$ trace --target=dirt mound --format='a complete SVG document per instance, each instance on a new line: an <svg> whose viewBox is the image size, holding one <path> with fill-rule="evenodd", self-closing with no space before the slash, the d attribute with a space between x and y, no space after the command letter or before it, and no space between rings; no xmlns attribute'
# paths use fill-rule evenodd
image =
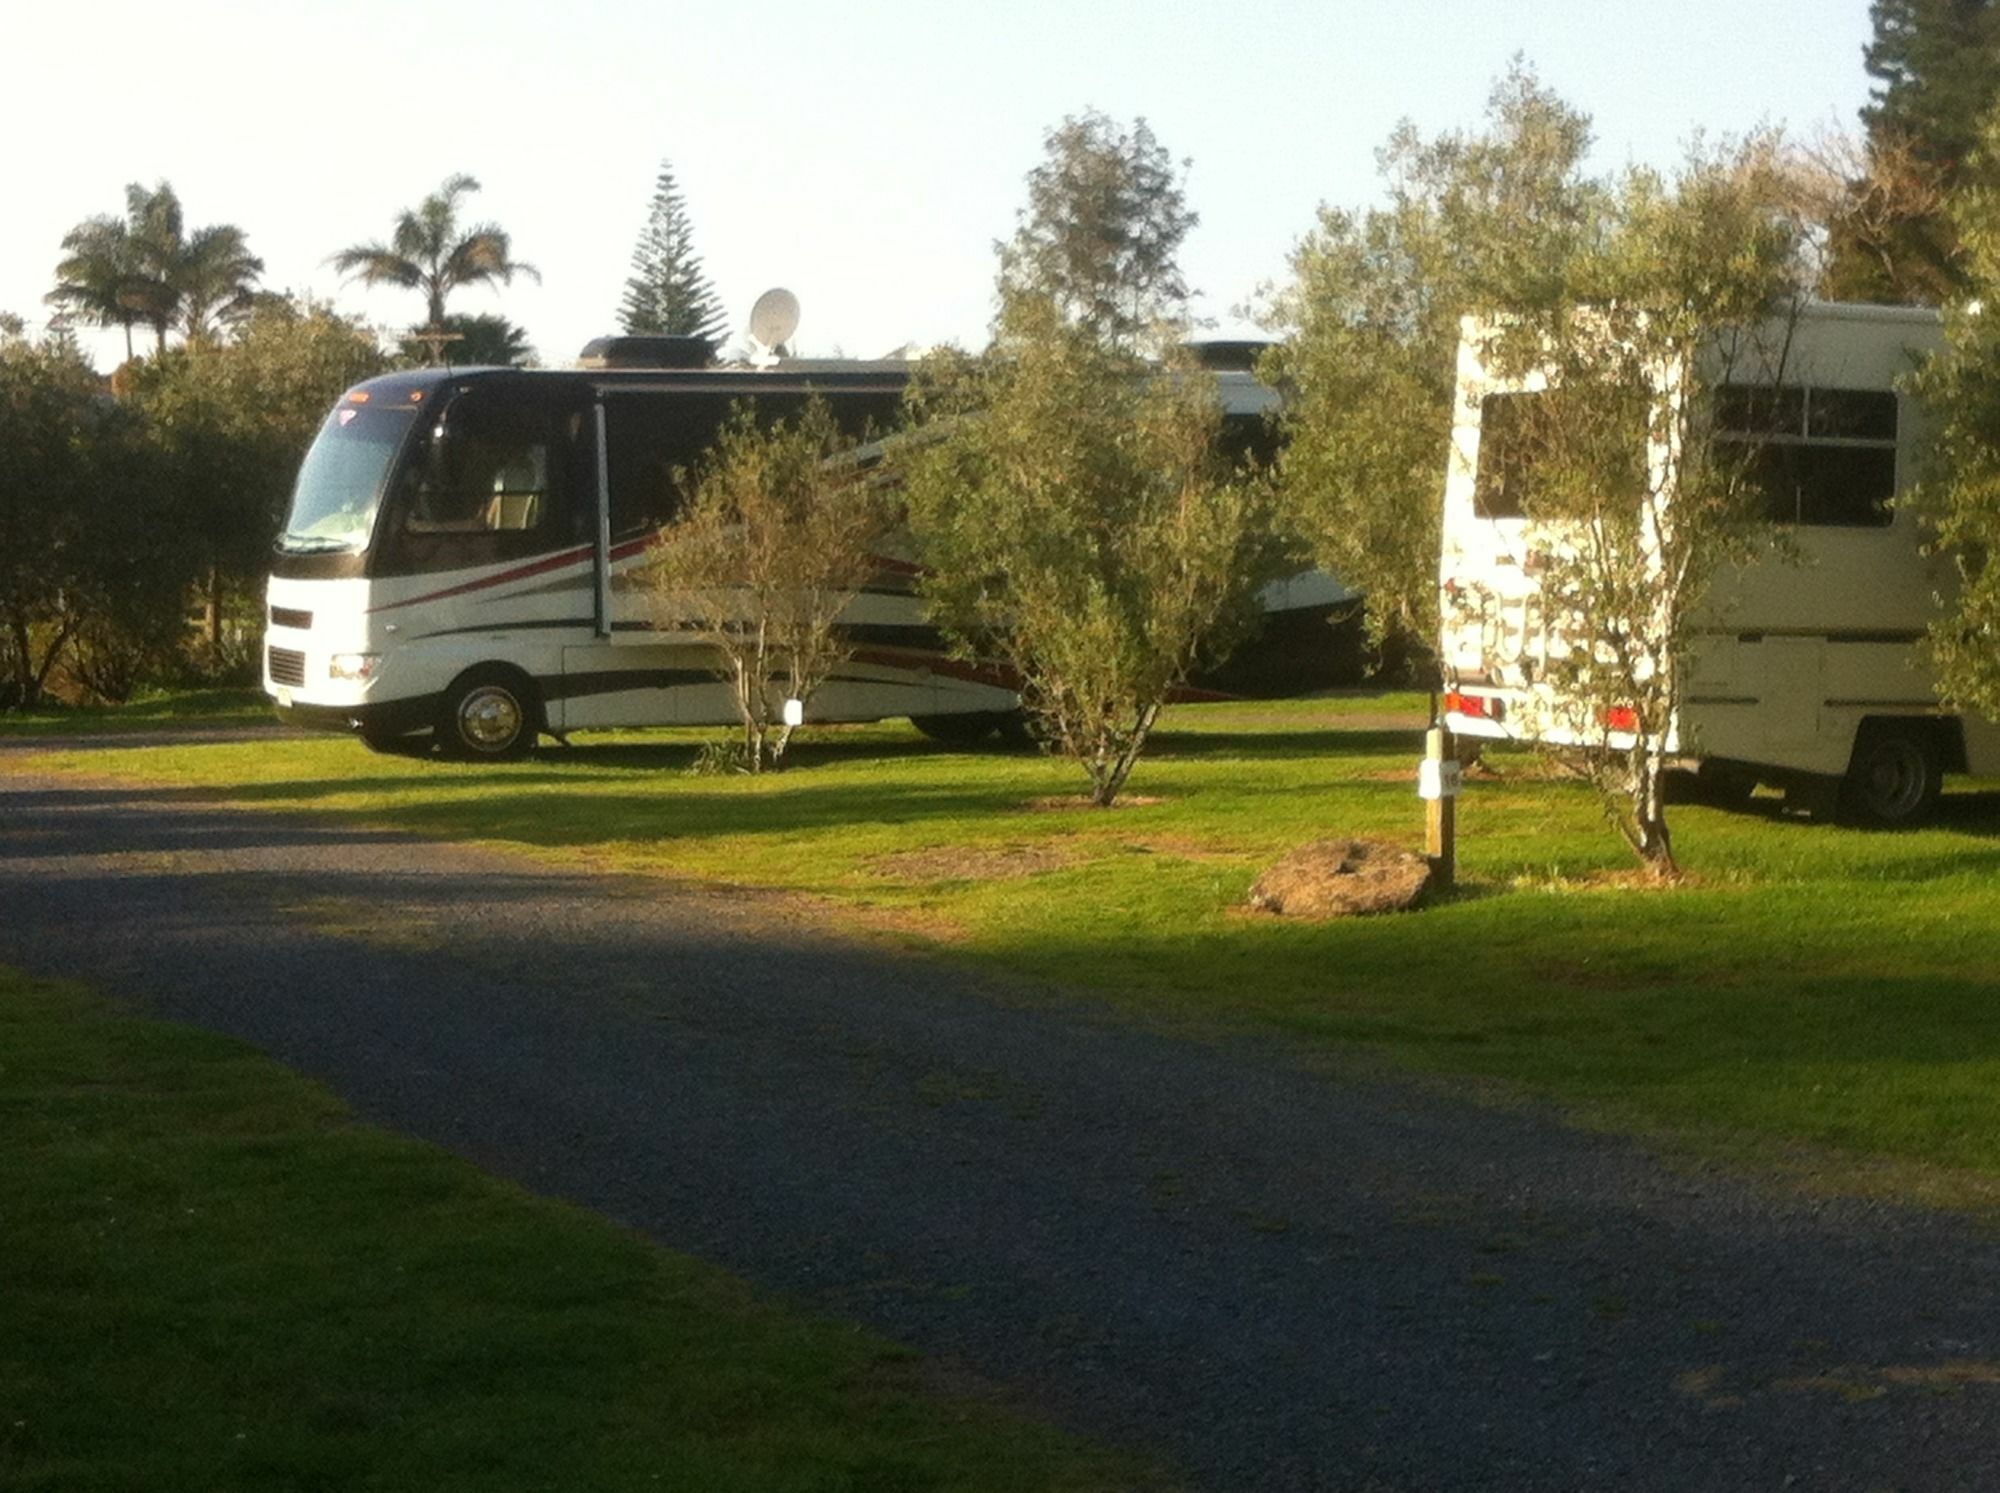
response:
<svg viewBox="0 0 2000 1493"><path fill-rule="evenodd" d="M1384 841L1337 838L1314 842L1296 849L1259 877L1248 897L1251 908L1287 916L1318 919L1403 910L1415 905L1429 881L1429 865L1423 855Z"/></svg>

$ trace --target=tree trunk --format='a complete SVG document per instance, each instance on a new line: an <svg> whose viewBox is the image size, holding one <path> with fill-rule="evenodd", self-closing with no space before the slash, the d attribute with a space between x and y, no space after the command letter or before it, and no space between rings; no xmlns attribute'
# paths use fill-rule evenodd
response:
<svg viewBox="0 0 2000 1493"><path fill-rule="evenodd" d="M1102 771L1093 774L1095 786L1091 801L1098 807L1110 808L1123 788L1141 753L1161 707L1158 701L1142 707L1139 715L1123 746Z"/></svg>
<svg viewBox="0 0 2000 1493"><path fill-rule="evenodd" d="M223 577L219 566L212 566L209 574L207 617L211 658L211 668L219 672L222 666L223 654L223 638L224 584Z"/></svg>
<svg viewBox="0 0 2000 1493"><path fill-rule="evenodd" d="M12 658L15 690L14 706L23 709L31 708L36 703L32 665L29 647L29 630L25 621L17 615L9 618L8 629L13 638Z"/></svg>
<svg viewBox="0 0 2000 1493"><path fill-rule="evenodd" d="M1679 879L1681 872L1673 853L1671 833L1667 821L1664 788L1664 764L1658 754L1642 743L1634 748L1633 840L1634 848L1650 876L1656 881L1669 882Z"/></svg>

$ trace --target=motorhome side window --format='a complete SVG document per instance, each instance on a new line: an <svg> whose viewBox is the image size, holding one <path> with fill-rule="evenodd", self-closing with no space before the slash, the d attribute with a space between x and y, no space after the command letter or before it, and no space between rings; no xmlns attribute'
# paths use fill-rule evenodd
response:
<svg viewBox="0 0 2000 1493"><path fill-rule="evenodd" d="M1764 491L1769 519L1777 523L1833 527L1885 527L1893 520L1889 502L1894 497L1898 407L1894 392L1724 384L1716 390L1716 437L1723 450L1739 445L1750 473Z"/></svg>
<svg viewBox="0 0 2000 1493"><path fill-rule="evenodd" d="M647 533L671 522L685 501L682 478L693 482L710 447L730 415L733 401L727 393L619 391L606 394L605 404L611 532L614 541Z"/></svg>

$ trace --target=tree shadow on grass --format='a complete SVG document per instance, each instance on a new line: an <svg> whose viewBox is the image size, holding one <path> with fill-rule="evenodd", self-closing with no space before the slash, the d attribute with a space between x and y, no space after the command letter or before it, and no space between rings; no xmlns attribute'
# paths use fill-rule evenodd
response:
<svg viewBox="0 0 2000 1493"><path fill-rule="evenodd" d="M1198 732L1157 731L1148 741L1146 757L1154 759L1199 758L1241 758L1247 761L1282 759L1377 757L1407 755L1413 760L1422 754L1422 731L1317 729L1294 731Z"/></svg>
<svg viewBox="0 0 2000 1493"><path fill-rule="evenodd" d="M1033 747L1011 747L995 742L968 749L920 739L819 737L803 737L791 743L780 766L770 770L772 776L783 778L814 767L873 761L889 762L958 757L1034 760L1039 754ZM687 773L711 746L736 741L735 735L719 730L708 739L652 742L613 741L600 743L582 740L565 747L543 748L535 754L534 762L631 771Z"/></svg>

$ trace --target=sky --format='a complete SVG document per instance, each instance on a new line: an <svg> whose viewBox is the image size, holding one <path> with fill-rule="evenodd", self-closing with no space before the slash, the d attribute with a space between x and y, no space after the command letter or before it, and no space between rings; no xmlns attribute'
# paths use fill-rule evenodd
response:
<svg viewBox="0 0 2000 1493"><path fill-rule="evenodd" d="M1672 165L1690 139L1776 124L1801 133L1853 127L1870 85L1862 67L1868 0L1210 0L855 0L840 6L781 0L688 4L675 0L483 0L478 6L279 0L100 3L78 12L43 4L10 12L0 105L0 307L41 325L63 234L88 216L122 211L125 183L171 181L193 227L230 221L244 228L273 288L309 293L391 329L422 319L416 293L344 284L325 261L344 245L388 236L394 216L459 171L482 182L469 215L501 224L543 280L458 293L452 311L501 313L524 325L546 364L565 365L591 337L610 332L662 158L670 161L688 204L698 251L736 328L760 292L782 284L802 302L797 352L875 357L904 344L981 343L991 311L995 240L1010 233L1046 129L1084 108L1148 120L1161 143L1190 162L1186 193L1200 218L1181 259L1218 334L1245 328L1236 312L1285 269L1321 203L1360 207L1380 197L1374 152L1406 117L1427 135L1478 124L1491 86L1516 53L1595 126L1597 166ZM115 332L86 343L105 369L123 353Z"/></svg>

